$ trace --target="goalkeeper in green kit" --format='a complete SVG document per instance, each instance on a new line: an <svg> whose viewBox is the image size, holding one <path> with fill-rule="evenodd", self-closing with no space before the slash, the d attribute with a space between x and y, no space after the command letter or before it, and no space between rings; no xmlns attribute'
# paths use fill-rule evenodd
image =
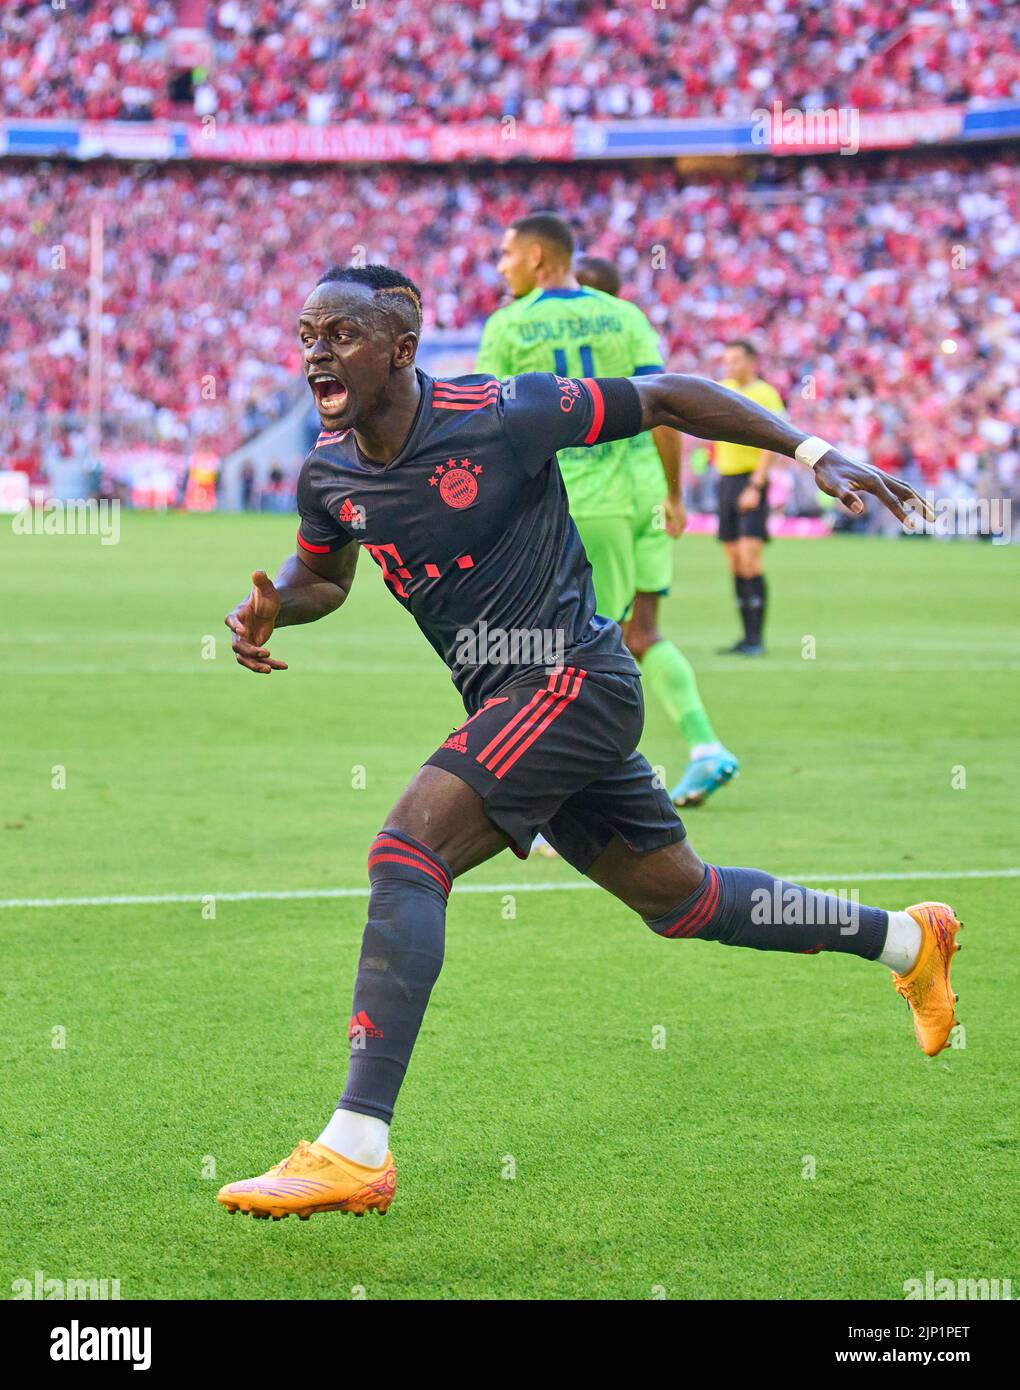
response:
<svg viewBox="0 0 1020 1390"><path fill-rule="evenodd" d="M676 806L698 805L737 774L739 762L718 740L700 697L694 672L682 651L660 634L656 622L658 598L669 590L673 565L672 542L683 530L685 519L680 490L680 435L664 426L649 433L587 449L561 449L557 455L571 510L591 564L598 611L622 624L626 640L646 680L689 745L689 766L671 795ZM501 377L550 370L563 377L630 376L665 371L656 331L638 306L616 297L620 283L612 263L590 259L576 277L573 268L574 241L569 226L555 214L540 212L516 220L504 234L498 267L514 302L496 311L485 324L475 370Z"/></svg>

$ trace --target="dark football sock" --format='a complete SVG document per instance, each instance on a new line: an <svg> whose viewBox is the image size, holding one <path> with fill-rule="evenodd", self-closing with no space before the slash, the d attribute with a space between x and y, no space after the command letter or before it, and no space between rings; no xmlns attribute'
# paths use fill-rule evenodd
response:
<svg viewBox="0 0 1020 1390"><path fill-rule="evenodd" d="M745 580L746 590L746 606L745 623L746 641L758 646L761 642L764 623L766 596L765 578L762 574Z"/></svg>
<svg viewBox="0 0 1020 1390"><path fill-rule="evenodd" d="M352 1045L346 1085L337 1107L377 1117L389 1122L433 986L443 964L446 906L452 880L447 864L425 845L400 831L385 829L373 840L368 860L371 889L348 1034Z"/></svg>
<svg viewBox="0 0 1020 1390"><path fill-rule="evenodd" d="M750 581L736 576L734 582L738 608L743 626L743 639L746 643L749 639L749 616L748 605L749 595L747 587Z"/></svg>
<svg viewBox="0 0 1020 1390"><path fill-rule="evenodd" d="M888 926L888 912L768 876L757 869L707 866L700 886L676 908L658 919L644 919L651 929L662 936L708 939L756 949L812 954L822 950L838 951L876 960L883 948Z"/></svg>

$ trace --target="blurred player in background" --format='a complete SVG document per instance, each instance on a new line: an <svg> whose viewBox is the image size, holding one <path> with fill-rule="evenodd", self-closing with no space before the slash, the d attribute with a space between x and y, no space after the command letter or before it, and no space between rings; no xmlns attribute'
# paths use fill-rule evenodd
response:
<svg viewBox="0 0 1020 1390"><path fill-rule="evenodd" d="M656 629L657 598L668 591L672 577L672 540L680 535L686 522L680 491L681 439L674 429L659 428L636 437L586 449L561 449L558 457L570 507L592 568L598 611L624 625L626 641L646 679L689 746L689 767L671 794L677 806L698 805L738 772L738 761L719 741L701 699L694 671L683 653ZM501 377L550 369L560 376L642 375L663 372L663 357L654 328L638 306L619 298L620 278L610 262L588 260L589 274L583 285L573 269L574 242L570 227L555 214L539 212L517 220L503 235L499 268L515 302L496 311L485 324L476 369Z"/></svg>
<svg viewBox="0 0 1020 1390"><path fill-rule="evenodd" d="M690 746L690 761L683 777L670 794L676 806L699 805L717 787L732 778L738 770L737 760L718 742L699 695L695 675L685 655L658 630L658 599L668 594L673 579L673 540L681 534L687 520L682 500L680 437L667 429L637 436L630 441L628 472L633 498L633 541L635 593L630 617L624 625L625 639L675 727L680 730ZM615 264L603 258L587 256L578 260L576 272L579 283L615 298L620 295L621 279Z"/></svg>
<svg viewBox="0 0 1020 1390"><path fill-rule="evenodd" d="M720 654L756 656L764 653L763 636L766 600L766 589L763 568L763 544L767 537L768 507L768 476L775 454L751 446L721 442L714 444L714 463L719 476L718 512L719 520L718 536L726 551L744 631L743 638ZM748 341L740 340L727 344L724 350L725 378L719 383L782 417L786 412L778 391L758 376L758 352Z"/></svg>

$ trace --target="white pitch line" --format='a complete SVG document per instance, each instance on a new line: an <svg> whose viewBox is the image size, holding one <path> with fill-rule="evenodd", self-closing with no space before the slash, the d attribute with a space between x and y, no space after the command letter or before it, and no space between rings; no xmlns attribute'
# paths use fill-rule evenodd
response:
<svg viewBox="0 0 1020 1390"><path fill-rule="evenodd" d="M0 900L0 909L146 905L203 903L210 899L221 902L323 899L368 898L368 887L269 891L243 891L197 894L111 895L105 896ZM782 875L787 881L833 885L862 881L973 880L1015 878L1020 876L1020 867L994 869L945 871L939 870ZM457 885L456 894L544 892L595 890L599 886L587 880L555 882L489 883L468 883Z"/></svg>

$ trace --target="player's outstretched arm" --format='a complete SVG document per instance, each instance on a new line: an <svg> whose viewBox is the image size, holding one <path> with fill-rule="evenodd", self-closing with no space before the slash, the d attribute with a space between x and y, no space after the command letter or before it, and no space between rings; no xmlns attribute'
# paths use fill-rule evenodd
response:
<svg viewBox="0 0 1020 1390"><path fill-rule="evenodd" d="M268 674L275 670L287 670L287 664L272 658L265 644L276 627L314 621L335 610L345 601L353 583L358 551L357 545L350 544L335 552L321 555L294 554L283 563L274 582L259 569L252 574L253 589L226 617L224 622L233 633L232 648L239 664L256 673Z"/></svg>
<svg viewBox="0 0 1020 1390"><path fill-rule="evenodd" d="M860 493L870 493L901 521L907 520L908 510L932 519L931 509L907 482L867 465L856 464L815 436L808 436L784 419L739 394L706 379L680 374L667 373L629 378L641 398L642 431L665 425L700 438L749 445L793 458L813 468L819 488L842 503L855 515L865 511Z"/></svg>

